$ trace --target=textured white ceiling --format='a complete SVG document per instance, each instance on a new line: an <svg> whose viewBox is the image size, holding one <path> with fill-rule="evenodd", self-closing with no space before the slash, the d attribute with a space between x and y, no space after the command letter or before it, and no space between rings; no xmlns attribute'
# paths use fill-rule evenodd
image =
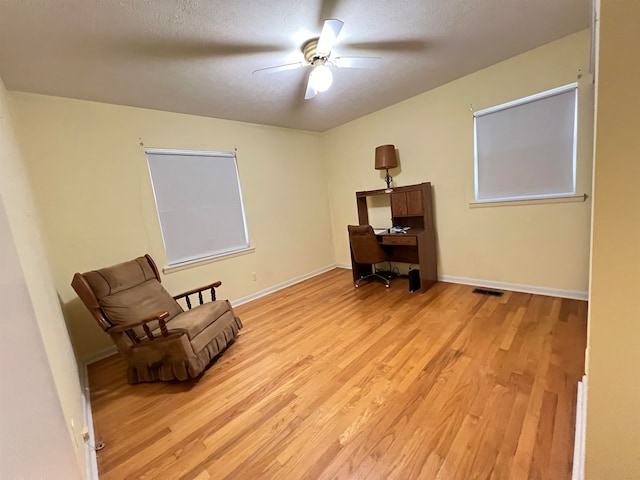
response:
<svg viewBox="0 0 640 480"><path fill-rule="evenodd" d="M423 92L477 70L589 26L590 0L200 0L0 0L0 75L8 89L316 131L323 131ZM300 47L307 39L318 36L326 18L340 18L345 24L332 53L339 55L382 56L378 69L335 69L332 89L308 101L303 100L308 68L252 76L255 69L302 60Z"/></svg>

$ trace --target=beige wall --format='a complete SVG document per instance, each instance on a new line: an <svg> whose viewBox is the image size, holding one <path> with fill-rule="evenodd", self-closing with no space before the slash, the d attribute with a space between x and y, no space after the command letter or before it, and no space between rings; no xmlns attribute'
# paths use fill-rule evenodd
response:
<svg viewBox="0 0 640 480"><path fill-rule="evenodd" d="M401 167L392 172L400 185L430 180L434 185L440 275L525 285L581 294L587 291L590 202L469 209L473 194L472 105L475 110L575 81L579 70L588 70L589 32L581 32L335 129L323 135L236 122L14 92L10 97L19 139L42 216L51 257L55 284L69 319L73 343L80 358L110 346L109 339L93 324L68 284L74 272L109 265L148 251L163 266L164 252L141 140L145 147L214 150L237 150L250 237L256 253L165 275L166 287L173 293L218 278L223 280L222 297L239 299L337 262L349 265L346 225L357 221L354 191L382 187L381 175L372 168L374 147L393 142L399 149ZM591 154L591 84L586 78L581 80L578 191L590 194Z"/></svg>
<svg viewBox="0 0 640 480"><path fill-rule="evenodd" d="M468 201L473 201L473 118L471 108L478 110L576 81L579 71L588 72L590 36L588 31L583 31L485 69L368 116L331 130L324 135L324 150L330 174L328 183L337 263L350 264L346 225L357 221L354 191L383 188L382 175L373 168L375 146L388 143L395 144L399 154L400 167L391 171L397 186L430 181L434 189L435 215L438 240L438 267L440 276L469 278L581 293L586 293L588 286L589 234L591 202L481 208L469 209ZM578 193L590 194L591 184L593 86L586 74L579 84Z"/></svg>
<svg viewBox="0 0 640 480"><path fill-rule="evenodd" d="M635 0L601 0L600 20L595 149L593 229L588 348L588 383L586 449L586 479L591 480L609 479L628 480L640 478L640 204L637 196L640 176L640 3Z"/></svg>
<svg viewBox="0 0 640 480"><path fill-rule="evenodd" d="M76 352L81 358L111 346L110 339L96 325L69 285L74 273L110 265L149 252L161 268L166 262L162 240L142 141L145 147L229 151L236 148L250 239L254 253L164 275L163 281L170 292L177 293L218 279L224 281L219 296L234 300L334 264L324 166L321 156L321 138L318 134L215 119L14 92L10 98L17 134L31 178L51 256L55 286L65 307Z"/></svg>
<svg viewBox="0 0 640 480"><path fill-rule="evenodd" d="M398 185L430 181L434 184L440 275L489 280L577 292L587 291L591 202L469 209L473 194L472 108L477 110L576 80L578 70L588 71L589 32L580 32L320 135L249 124L13 92L8 99L22 152L15 146L4 87L0 82L1 192L66 422L82 423L76 368L54 293L65 307L79 358L112 345L80 305L68 284L74 272L111 264L148 251L163 266L164 254L142 147L218 150L238 148L239 166L251 240L257 252L163 276L168 289L175 292L218 278L224 281L221 295L235 300L335 263L349 264L346 224L357 221L354 191L383 187L381 174L373 170L374 146L393 142L399 150L401 167L392 171ZM602 0L591 280L589 381L586 470L588 479L640 477L640 382L636 370L640 362L640 271L640 222L634 188L640 182L638 128L640 67L637 56L639 5L635 0ZM591 195L591 85L587 74L580 82L580 112L578 191ZM34 205L26 165L38 208ZM53 280L46 272L50 263Z"/></svg>
<svg viewBox="0 0 640 480"><path fill-rule="evenodd" d="M2 326L1 377L0 478L78 478L85 468L84 445L80 436L84 425L82 395L77 366L61 310L51 278L50 265L41 234L38 211L35 205L20 151L16 143L12 119L7 104L7 92L0 78L0 223L1 289L3 312L0 321ZM73 421L75 431L70 430Z"/></svg>

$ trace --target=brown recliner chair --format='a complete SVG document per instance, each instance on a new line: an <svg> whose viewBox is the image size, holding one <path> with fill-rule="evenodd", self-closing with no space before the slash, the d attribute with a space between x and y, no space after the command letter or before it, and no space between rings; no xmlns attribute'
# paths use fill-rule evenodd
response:
<svg viewBox="0 0 640 480"><path fill-rule="evenodd" d="M157 267L149 254L124 263L94 271L75 274L71 285L104 331L108 333L128 363L127 377L130 384L154 381L185 380L199 376L214 359L233 342L242 326L240 319L236 317L228 301L216 301L215 290L222 282L217 282L173 297L163 288ZM199 305L191 307L191 295L198 295ZM203 293L210 289L211 302L204 302ZM185 298L188 310L184 310L176 300Z"/></svg>
<svg viewBox="0 0 640 480"><path fill-rule="evenodd" d="M382 248L378 242L372 227L369 225L348 225L350 245L352 256L356 263L372 265L372 273L362 276L355 280L355 286L359 287L361 281L366 280L380 280L384 282L386 287L390 287L389 279L377 272L375 264L385 262L389 262L389 256Z"/></svg>

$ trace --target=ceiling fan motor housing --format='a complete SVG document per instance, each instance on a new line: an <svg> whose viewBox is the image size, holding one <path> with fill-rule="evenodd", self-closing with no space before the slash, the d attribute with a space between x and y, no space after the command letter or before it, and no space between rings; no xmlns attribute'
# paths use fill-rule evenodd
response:
<svg viewBox="0 0 640 480"><path fill-rule="evenodd" d="M319 38L313 38L304 43L301 48L304 57L306 62L311 65L315 66L322 65L328 61L328 57L318 56L317 53L317 47Z"/></svg>

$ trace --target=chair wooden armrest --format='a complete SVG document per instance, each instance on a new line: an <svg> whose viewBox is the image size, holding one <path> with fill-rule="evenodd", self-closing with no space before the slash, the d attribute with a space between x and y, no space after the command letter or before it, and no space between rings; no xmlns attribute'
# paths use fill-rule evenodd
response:
<svg viewBox="0 0 640 480"><path fill-rule="evenodd" d="M184 298L186 302L189 309L193 308L192 307L190 297L190 295L198 294L199 303L201 306L204 302L202 291L210 290L211 298L211 302L216 300L215 288L221 287L222 281L217 281L210 284L184 292L173 297L176 301L182 298Z"/></svg>
<svg viewBox="0 0 640 480"><path fill-rule="evenodd" d="M153 340L156 339L147 323L154 321L158 321L161 333L163 337L169 337L169 331L166 325L166 319L170 314L166 311L159 313L154 316L137 322L114 326L107 331L110 333L117 333L124 332L136 343L140 343L141 340L133 329L135 327L141 326L149 340Z"/></svg>

